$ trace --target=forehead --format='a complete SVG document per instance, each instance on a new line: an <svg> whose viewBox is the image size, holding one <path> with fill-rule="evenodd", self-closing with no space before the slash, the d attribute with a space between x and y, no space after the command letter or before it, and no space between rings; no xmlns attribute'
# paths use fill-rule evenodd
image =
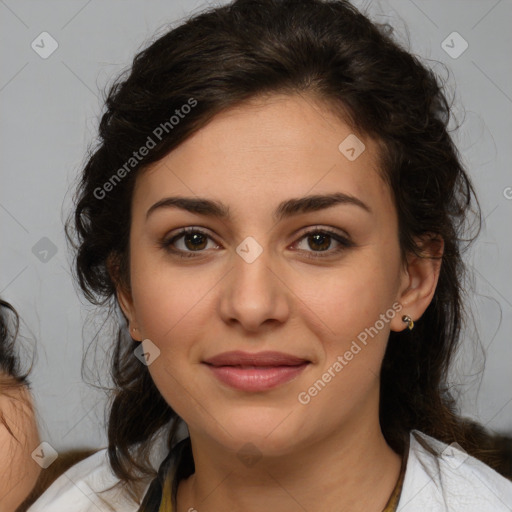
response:
<svg viewBox="0 0 512 512"><path fill-rule="evenodd" d="M228 198L234 209L248 207L254 211L267 205L271 197L278 201L290 197L298 197L311 194L323 194L341 191L372 203L381 202L383 207L390 207L389 189L380 176L378 143L367 136L356 135L350 126L320 103L307 96L274 95L255 99L219 113L204 127L196 132L166 156L138 175L135 193L137 203L148 207L165 195L208 196L218 198Z"/></svg>

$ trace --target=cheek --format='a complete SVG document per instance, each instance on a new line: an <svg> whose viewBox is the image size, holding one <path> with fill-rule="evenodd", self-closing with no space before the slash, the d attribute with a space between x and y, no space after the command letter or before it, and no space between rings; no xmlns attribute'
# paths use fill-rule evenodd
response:
<svg viewBox="0 0 512 512"><path fill-rule="evenodd" d="M336 272L331 272L315 280L315 292L311 293L311 283L306 286L310 291L309 297L304 301L308 307L304 307L300 314L323 354L317 369L301 390L303 399L310 402L311 410L320 413L333 402L340 405L332 421L338 421L361 403L377 389L381 365L389 335L390 321L396 313L392 306L395 300L396 278L393 252L388 253L387 258L377 250L369 250L358 255L357 261L351 262Z"/></svg>
<svg viewBox="0 0 512 512"><path fill-rule="evenodd" d="M326 280L323 294L318 293L311 309L318 313L320 321L305 308L303 318L309 321L309 329L316 342L320 339L319 346L323 352L321 362L307 381L306 380L294 399L309 412L303 427L314 427L314 417L324 417L325 429L333 428L367 403L371 396L375 398L378 389L380 369L384 355L389 333L389 322L396 313L392 308L394 296L392 284L378 265L372 268L361 265L358 269L353 268L351 272L341 273L339 277ZM325 414L326 409L333 412L329 415ZM380 320L383 313L386 320Z"/></svg>
<svg viewBox="0 0 512 512"><path fill-rule="evenodd" d="M132 291L138 325L143 337L155 344L160 351L159 355L148 368L155 384L166 401L178 414L187 416L186 412L190 406L190 400L201 400L201 389L195 382L196 372L191 371L190 362L197 359L198 350L202 347L196 342L208 337L208 328L212 323L211 310L213 306L211 302L219 276L215 277L213 272L202 271L197 268L171 268L168 262L163 264L133 259Z"/></svg>
<svg viewBox="0 0 512 512"><path fill-rule="evenodd" d="M335 270L307 277L303 276L296 282L301 284L294 287L294 291L301 300L296 302L303 308L299 315L304 319L309 319L311 331L316 332L320 329L325 333L325 339L331 340L333 344L338 345L344 340L355 337L363 330L376 322L382 314L391 308L396 292L396 280L391 265L387 265L369 254L356 259L358 261Z"/></svg>
<svg viewBox="0 0 512 512"><path fill-rule="evenodd" d="M192 333L187 329L197 328L197 324L189 320L201 310L202 305L207 297L208 290L212 290L216 284L212 272L206 272L196 268L173 267L164 257L139 254L132 259L132 291L137 320L143 335L158 344L162 344L174 338L186 329L188 334Z"/></svg>
<svg viewBox="0 0 512 512"><path fill-rule="evenodd" d="M138 323L143 337L148 339L159 348L159 355L148 367L152 379L163 397L173 410L182 417L189 418L191 403L208 403L202 396L200 386L195 382L196 374L190 367L193 351L196 346L195 342L203 337L206 330L203 319L212 317L201 313L209 300L205 293L214 286L194 278L191 270L176 270L147 266L153 271L141 270L132 281L132 290Z"/></svg>

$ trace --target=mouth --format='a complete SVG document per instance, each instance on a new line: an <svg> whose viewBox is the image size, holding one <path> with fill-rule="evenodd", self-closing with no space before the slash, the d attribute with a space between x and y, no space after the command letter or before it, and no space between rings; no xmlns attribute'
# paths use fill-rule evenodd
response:
<svg viewBox="0 0 512 512"><path fill-rule="evenodd" d="M272 352L248 353L238 351L222 353L203 362L218 380L229 387L244 391L253 392L265 391L282 385L299 376L311 362L303 358L284 353Z"/></svg>
<svg viewBox="0 0 512 512"><path fill-rule="evenodd" d="M204 362L213 366L245 366L266 367L289 366L295 366L300 365L306 362L311 362L307 359L293 355L279 352L267 351L255 353L251 353L240 351L223 352L204 361Z"/></svg>

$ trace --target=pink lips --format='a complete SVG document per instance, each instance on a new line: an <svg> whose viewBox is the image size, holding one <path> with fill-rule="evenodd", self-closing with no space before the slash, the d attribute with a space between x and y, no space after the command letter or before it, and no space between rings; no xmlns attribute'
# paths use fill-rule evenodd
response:
<svg viewBox="0 0 512 512"><path fill-rule="evenodd" d="M256 353L249 353L240 351L224 352L208 359L204 362L221 382L240 390L254 392L267 390L289 381L301 373L310 362L306 359L278 352L267 351Z"/></svg>

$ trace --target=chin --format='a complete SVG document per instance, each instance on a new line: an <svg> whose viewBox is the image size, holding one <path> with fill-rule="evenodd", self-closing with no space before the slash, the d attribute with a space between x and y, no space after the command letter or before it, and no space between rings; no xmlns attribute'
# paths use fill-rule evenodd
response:
<svg viewBox="0 0 512 512"><path fill-rule="evenodd" d="M289 412L277 409L267 409L258 412L244 408L240 408L228 415L223 415L220 421L220 434L222 439L216 439L229 449L237 452L247 445L252 445L267 456L279 456L288 454L293 450L299 440L299 429L294 427L293 413L287 417Z"/></svg>

